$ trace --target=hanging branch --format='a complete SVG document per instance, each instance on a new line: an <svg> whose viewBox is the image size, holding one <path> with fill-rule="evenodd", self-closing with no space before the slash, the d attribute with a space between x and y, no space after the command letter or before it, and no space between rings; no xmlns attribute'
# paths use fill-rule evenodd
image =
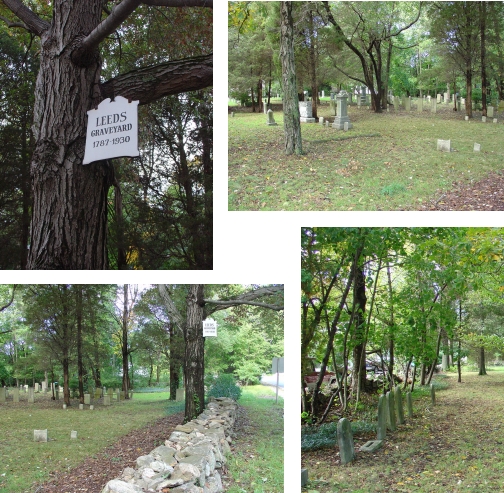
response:
<svg viewBox="0 0 504 493"><path fill-rule="evenodd" d="M30 9L23 4L21 0L2 0L5 6L9 8L27 27L30 31L39 36L41 36L43 32L49 28L50 24L42 19ZM13 26L16 27L25 27L24 25L22 26Z"/></svg>

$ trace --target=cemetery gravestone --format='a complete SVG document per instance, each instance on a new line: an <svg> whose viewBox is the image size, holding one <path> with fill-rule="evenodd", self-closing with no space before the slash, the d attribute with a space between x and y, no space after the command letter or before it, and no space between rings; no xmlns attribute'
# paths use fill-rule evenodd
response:
<svg viewBox="0 0 504 493"><path fill-rule="evenodd" d="M34 403L34 390L33 388L29 388L28 391L28 403Z"/></svg>
<svg viewBox="0 0 504 493"><path fill-rule="evenodd" d="M493 123L497 123L498 122L497 118L493 118Z"/></svg>
<svg viewBox="0 0 504 493"><path fill-rule="evenodd" d="M270 108L267 112L267 125L270 126L276 126L278 125L275 121L274 119L273 112Z"/></svg>
<svg viewBox="0 0 504 493"><path fill-rule="evenodd" d="M332 99L330 101L330 109L332 117L337 115L337 105L336 100Z"/></svg>
<svg viewBox="0 0 504 493"><path fill-rule="evenodd" d="M353 460L355 455L354 448L353 437L350 422L345 418L341 418L338 423L337 428L337 438L340 454L341 462L343 465Z"/></svg>
<svg viewBox="0 0 504 493"><path fill-rule="evenodd" d="M377 450L382 447L383 441L381 440L372 440L367 442L360 448L361 453L362 452L373 452Z"/></svg>
<svg viewBox="0 0 504 493"><path fill-rule="evenodd" d="M104 406L110 406L111 402L110 395L109 396L108 394L104 396L103 400L104 402L103 401Z"/></svg>
<svg viewBox="0 0 504 493"><path fill-rule="evenodd" d="M299 102L300 120L301 122L310 123L314 123L316 119L312 117L312 102L310 101L305 101L303 102Z"/></svg>
<svg viewBox="0 0 504 493"><path fill-rule="evenodd" d="M90 398L91 398L90 394L84 394L84 404L89 405L90 403Z"/></svg>
<svg viewBox="0 0 504 493"><path fill-rule="evenodd" d="M465 121L469 121L469 117L467 114L465 117Z"/></svg>
<svg viewBox="0 0 504 493"><path fill-rule="evenodd" d="M432 383L430 387L431 395L431 401L434 406L436 402L435 397L435 390L433 385Z"/></svg>
<svg viewBox="0 0 504 493"><path fill-rule="evenodd" d="M344 127L345 122L348 122L348 129L352 128L352 125L347 114L347 99L348 95L346 91L342 91L336 95L338 101L337 106L337 115L334 120L332 127L342 130Z"/></svg>
<svg viewBox="0 0 504 493"><path fill-rule="evenodd" d="M382 440L386 438L387 418L387 413L386 398L384 394L379 397L378 408L378 416L377 439Z"/></svg>
<svg viewBox="0 0 504 493"><path fill-rule="evenodd" d="M176 389L176 401L184 401L184 389L182 388L178 388L180 389Z"/></svg>
<svg viewBox="0 0 504 493"><path fill-rule="evenodd" d="M482 122L484 122L485 124L486 120L486 116L482 116Z"/></svg>
<svg viewBox="0 0 504 493"><path fill-rule="evenodd" d="M19 390L17 387L13 389L13 402L15 403L19 403Z"/></svg>
<svg viewBox="0 0 504 493"><path fill-rule="evenodd" d="M319 117L319 124L324 125L324 117Z"/></svg>
<svg viewBox="0 0 504 493"><path fill-rule="evenodd" d="M396 431L396 424L395 407L394 396L393 392L388 391L386 395L388 408L388 426L391 431Z"/></svg>
<svg viewBox="0 0 504 493"><path fill-rule="evenodd" d="M437 150L440 151L447 152L451 152L451 140L444 140L438 139L437 144Z"/></svg>
<svg viewBox="0 0 504 493"><path fill-rule="evenodd" d="M301 469L301 485L302 487L306 485L308 482L308 470L306 469Z"/></svg>
<svg viewBox="0 0 504 493"><path fill-rule="evenodd" d="M404 424L405 422L403 409L402 396L401 390L399 386L396 386L395 391L395 399L397 415L397 420L398 424Z"/></svg>
<svg viewBox="0 0 504 493"><path fill-rule="evenodd" d="M0 387L0 403L5 403L6 401L6 391L4 387Z"/></svg>
<svg viewBox="0 0 504 493"><path fill-rule="evenodd" d="M35 392L39 393L37 392L39 392L39 384L37 383L35 383Z"/></svg>
<svg viewBox="0 0 504 493"><path fill-rule="evenodd" d="M83 410L84 409L84 405L83 404L79 404L79 410Z"/></svg>
<svg viewBox="0 0 504 493"><path fill-rule="evenodd" d="M71 435L70 438L73 439L77 439L77 431L71 431Z"/></svg>
<svg viewBox="0 0 504 493"><path fill-rule="evenodd" d="M90 405L90 410L94 410L94 406L92 405Z"/></svg>
<svg viewBox="0 0 504 493"><path fill-rule="evenodd" d="M478 143L474 143L474 152L480 152L481 150L481 145Z"/></svg>
<svg viewBox="0 0 504 493"><path fill-rule="evenodd" d="M47 442L47 429L43 430L34 430L34 441L37 442Z"/></svg>
<svg viewBox="0 0 504 493"><path fill-rule="evenodd" d="M65 404L63 404L62 408L63 406L63 410L66 410L67 409L67 405Z"/></svg>
<svg viewBox="0 0 504 493"><path fill-rule="evenodd" d="M437 101L434 99L432 99L431 102L431 113L437 113Z"/></svg>
<svg viewBox="0 0 504 493"><path fill-rule="evenodd" d="M423 110L423 98L418 98L417 101L417 110L418 112L422 112Z"/></svg>
<svg viewBox="0 0 504 493"><path fill-rule="evenodd" d="M406 99L405 97L405 111L410 112L411 110L411 97L407 97Z"/></svg>

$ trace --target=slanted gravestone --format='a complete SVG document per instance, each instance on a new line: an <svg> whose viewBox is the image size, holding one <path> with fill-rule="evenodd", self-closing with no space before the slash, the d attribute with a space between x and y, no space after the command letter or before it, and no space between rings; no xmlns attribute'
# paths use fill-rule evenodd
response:
<svg viewBox="0 0 504 493"><path fill-rule="evenodd" d="M34 441L37 442L47 442L47 429L43 430L34 430Z"/></svg>
<svg viewBox="0 0 504 493"><path fill-rule="evenodd" d="M347 112L347 102L348 94L346 91L342 91L336 95L337 101L337 115L334 120L332 127L342 130L346 121L348 124L348 129L352 128L352 124L350 122Z"/></svg>
<svg viewBox="0 0 504 493"><path fill-rule="evenodd" d="M337 428L337 438L340 454L341 463L342 465L346 464L350 462L354 459L355 455L353 439L352 431L350 422L346 418L342 418L338 421Z"/></svg>
<svg viewBox="0 0 504 493"><path fill-rule="evenodd" d="M270 108L267 112L267 125L270 126L276 126L279 125L275 122L273 112Z"/></svg>
<svg viewBox="0 0 504 493"><path fill-rule="evenodd" d="M73 439L77 439L77 431L71 431L71 433L70 438Z"/></svg>
<svg viewBox="0 0 504 493"><path fill-rule="evenodd" d="M34 388L31 388L31 386L28 390L28 403L34 403Z"/></svg>
<svg viewBox="0 0 504 493"><path fill-rule="evenodd" d="M378 403L378 415L377 438L378 440L382 440L386 438L387 420L387 413L386 396L384 395L380 395Z"/></svg>
<svg viewBox="0 0 504 493"><path fill-rule="evenodd" d="M91 395L89 394L84 394L84 404L89 405L90 403Z"/></svg>
<svg viewBox="0 0 504 493"><path fill-rule="evenodd" d="M306 469L301 469L301 486L304 487L308 482L308 470Z"/></svg>
<svg viewBox="0 0 504 493"><path fill-rule="evenodd" d="M451 140L444 140L438 139L437 142L437 149L438 151L447 152L451 152Z"/></svg>
<svg viewBox="0 0 504 493"><path fill-rule="evenodd" d="M367 442L360 448L361 453L362 452L373 452L379 449L383 445L383 441L381 440L371 440Z"/></svg>
<svg viewBox="0 0 504 493"><path fill-rule="evenodd" d="M301 122L310 123L315 123L315 118L312 117L312 101L303 101L299 103L300 120Z"/></svg>
<svg viewBox="0 0 504 493"><path fill-rule="evenodd" d="M481 150L481 145L478 143L474 143L474 152L480 152Z"/></svg>
<svg viewBox="0 0 504 493"><path fill-rule="evenodd" d="M13 402L15 403L19 403L19 390L17 387L13 389Z"/></svg>
<svg viewBox="0 0 504 493"><path fill-rule="evenodd" d="M387 400L388 414L388 426L391 431L396 431L396 422L395 407L394 396L393 392L388 391L386 395Z"/></svg>
<svg viewBox="0 0 504 493"><path fill-rule="evenodd" d="M413 409L412 396L410 391L409 390L406 394L406 400L407 404L408 416L409 418L413 418Z"/></svg>
<svg viewBox="0 0 504 493"><path fill-rule="evenodd" d="M436 402L435 395L435 391L434 386L432 383L430 387L431 397L431 401L434 406Z"/></svg>
<svg viewBox="0 0 504 493"><path fill-rule="evenodd" d="M396 386L395 389L395 397L394 395L395 400L397 417L397 423L400 424L404 424L405 422L403 409L402 394L401 390L399 386Z"/></svg>
<svg viewBox="0 0 504 493"><path fill-rule="evenodd" d="M103 397L103 402L104 406L110 406L111 402L110 394L109 396L108 394Z"/></svg>
<svg viewBox="0 0 504 493"><path fill-rule="evenodd" d="M0 403L5 403L6 401L6 391L4 387L0 387Z"/></svg>

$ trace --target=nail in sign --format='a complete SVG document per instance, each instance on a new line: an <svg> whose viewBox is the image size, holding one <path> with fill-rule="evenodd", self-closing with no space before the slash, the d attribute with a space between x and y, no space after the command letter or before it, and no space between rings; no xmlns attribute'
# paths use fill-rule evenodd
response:
<svg viewBox="0 0 504 493"><path fill-rule="evenodd" d="M108 98L102 101L97 108L88 111L88 120L85 153L83 164L87 164L100 160L127 156L132 157L139 156L138 145L138 107L139 101L130 102L122 96L116 96L113 102Z"/></svg>

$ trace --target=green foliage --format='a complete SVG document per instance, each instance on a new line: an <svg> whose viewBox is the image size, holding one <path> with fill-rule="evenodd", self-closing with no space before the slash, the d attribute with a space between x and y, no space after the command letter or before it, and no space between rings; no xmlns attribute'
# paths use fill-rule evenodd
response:
<svg viewBox="0 0 504 493"><path fill-rule="evenodd" d="M235 378L230 374L222 374L215 378L208 392L208 397L228 397L233 399L237 401L240 397L242 392L241 388L237 384Z"/></svg>
<svg viewBox="0 0 504 493"><path fill-rule="evenodd" d="M301 428L301 449L304 451L320 449L321 448L334 447L337 442L337 423L333 422L334 423L327 423L317 426L305 426ZM360 433L367 433L376 431L377 427L376 423L373 423L361 421L350 422L353 435L356 435Z"/></svg>

